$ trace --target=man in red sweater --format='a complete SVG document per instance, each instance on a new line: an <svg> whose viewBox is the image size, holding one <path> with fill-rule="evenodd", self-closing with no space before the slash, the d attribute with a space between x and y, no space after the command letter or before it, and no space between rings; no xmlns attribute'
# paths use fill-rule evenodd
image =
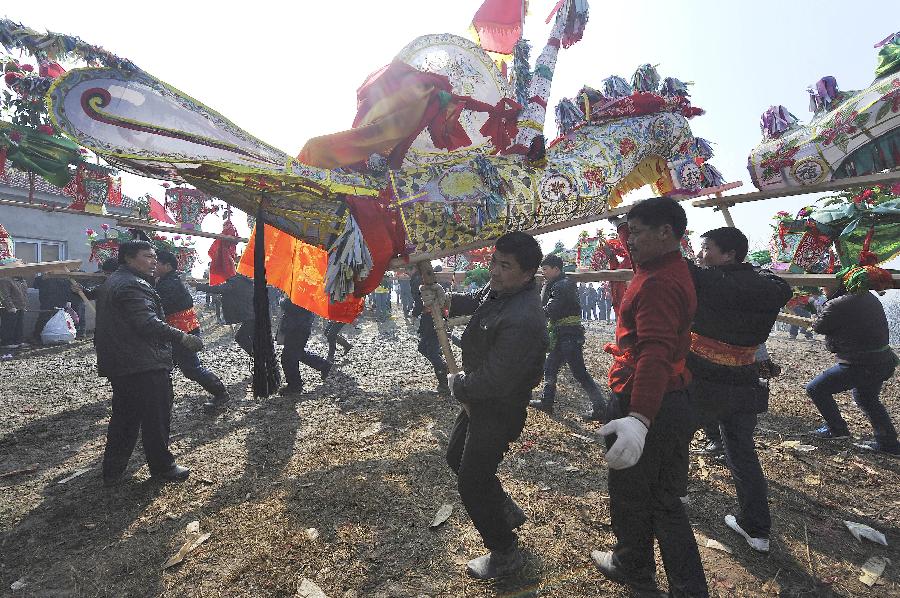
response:
<svg viewBox="0 0 900 598"><path fill-rule="evenodd" d="M656 198L638 203L628 214L627 226L619 226L619 235L627 245L636 273L615 307L617 316L616 343L604 347L614 358L608 375L613 396L608 407L607 422L599 431L606 438L611 522L618 541L611 552L592 551L592 559L607 579L626 585L638 595L659 595L655 579L654 538L658 541L672 597L708 597L708 589L696 542L679 495L687 465L694 418L686 389L691 377L684 364L691 344L690 330L698 302L691 274L678 248L688 220L682 207L671 198Z"/></svg>

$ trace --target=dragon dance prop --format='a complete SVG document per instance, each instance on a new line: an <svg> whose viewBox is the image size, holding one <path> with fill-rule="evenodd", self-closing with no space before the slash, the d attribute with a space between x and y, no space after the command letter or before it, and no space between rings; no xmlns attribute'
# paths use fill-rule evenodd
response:
<svg viewBox="0 0 900 598"><path fill-rule="evenodd" d="M709 144L694 138L686 119L703 112L690 105L685 85L673 79L662 80L650 65L642 66L629 85L608 84L598 93L588 88L570 103L579 107L581 116L566 119L560 139L545 145L542 133L553 74L560 49L580 39L588 11L585 0L568 0L560 4L550 36L532 70L522 41L518 46L512 81L503 76L490 56L472 41L446 34L419 37L402 49L390 64L372 74L358 90L358 111L350 130L309 140L296 159L252 136L215 111L130 64L73 70L55 80L49 92L50 115L59 130L121 170L191 185L252 215L261 209L255 232L264 234L267 277L295 302L329 318L350 321L362 307L360 297L376 287L391 258L418 253L443 256L464 245L491 240L510 230L531 230L596 214L620 203L623 194L649 183L662 193L688 192L721 180L708 162ZM243 274L254 272L255 243L251 242L238 268Z"/></svg>
<svg viewBox="0 0 900 598"><path fill-rule="evenodd" d="M753 184L762 191L823 183L832 180L864 175L900 167L900 53L900 32L878 43L878 62L873 83L863 90L844 91L840 89L834 76L826 76L808 88L812 118L806 125L782 106L772 106L761 116L762 142L750 153L748 166Z"/></svg>
<svg viewBox="0 0 900 598"><path fill-rule="evenodd" d="M783 211L776 214L773 234L770 244L770 265L774 271L817 273L834 273L843 266L851 267L859 262L873 266L889 261L900 254L900 183L892 186L882 185L869 188L853 188L820 200L823 205L803 207L795 216Z"/></svg>

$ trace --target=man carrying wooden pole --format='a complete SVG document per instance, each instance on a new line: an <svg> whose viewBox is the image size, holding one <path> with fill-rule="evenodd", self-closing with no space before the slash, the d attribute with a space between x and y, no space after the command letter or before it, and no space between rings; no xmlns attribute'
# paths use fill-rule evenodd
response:
<svg viewBox="0 0 900 598"><path fill-rule="evenodd" d="M534 278L542 256L540 247L534 238L522 232L510 232L498 238L490 267L490 284L472 294L448 294L436 283L421 286L422 302L431 306L440 327L438 309L449 308L451 315L473 314L461 338L463 372L454 373L455 363L446 343L449 369L448 380L453 395L462 407L450 436L446 460L457 476L460 498L490 552L467 563L467 573L477 579L490 579L512 574L524 565L514 530L525 522L525 515L505 492L497 476L497 470L510 443L518 438L524 428L531 392L541 380L547 345L546 319L540 303Z"/></svg>

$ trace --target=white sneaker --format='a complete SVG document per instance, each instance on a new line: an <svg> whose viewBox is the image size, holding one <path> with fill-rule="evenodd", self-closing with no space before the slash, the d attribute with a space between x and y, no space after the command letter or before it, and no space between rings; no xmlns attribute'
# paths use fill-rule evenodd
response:
<svg viewBox="0 0 900 598"><path fill-rule="evenodd" d="M769 553L769 539L765 538L755 538L750 536L737 522L735 516L731 515L727 515L724 520L727 526L739 534L746 540L750 547L759 552L765 553Z"/></svg>

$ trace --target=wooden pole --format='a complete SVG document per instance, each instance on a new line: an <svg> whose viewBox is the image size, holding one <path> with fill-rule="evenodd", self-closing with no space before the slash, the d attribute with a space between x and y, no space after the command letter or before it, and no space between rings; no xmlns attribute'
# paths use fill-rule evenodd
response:
<svg viewBox="0 0 900 598"><path fill-rule="evenodd" d="M729 208L734 204L722 204L715 209L721 211L728 227L735 227L734 221L730 213ZM714 195L719 199L723 197L720 192Z"/></svg>
<svg viewBox="0 0 900 598"><path fill-rule="evenodd" d="M426 307L430 310L438 340L448 368L448 373L453 374L459 373L460 371L450 344L445 322L443 318L443 306L436 303ZM422 278L423 285L428 284L436 284L436 280L434 271L430 261L422 261L417 265Z"/></svg>
<svg viewBox="0 0 900 598"><path fill-rule="evenodd" d="M121 217L115 217L118 225L130 228L136 228L140 229L192 236L216 239L238 243L246 243L249 241L247 238L225 235L197 230L183 229L179 227L156 224L143 220L133 218Z"/></svg>
<svg viewBox="0 0 900 598"><path fill-rule="evenodd" d="M900 181L900 171L891 172L839 179L816 185L801 186L782 188L770 191L762 191L750 193L733 195L704 200L696 200L691 203L692 207L717 207L721 205L728 205L732 206L736 204L763 200L772 198L785 197L843 190L848 188L861 186L870 187L879 184L888 184Z"/></svg>

